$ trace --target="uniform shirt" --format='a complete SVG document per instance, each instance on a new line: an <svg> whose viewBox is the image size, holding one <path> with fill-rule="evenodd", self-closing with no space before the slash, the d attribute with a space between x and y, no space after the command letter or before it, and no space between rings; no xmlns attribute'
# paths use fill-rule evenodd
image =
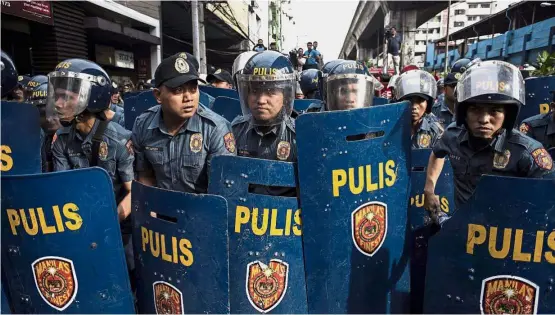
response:
<svg viewBox="0 0 555 315"><path fill-rule="evenodd" d="M125 128L124 115L124 109L116 104L111 104L110 107L111 110L115 112L114 117L113 115L112 121L116 123Z"/></svg>
<svg viewBox="0 0 555 315"><path fill-rule="evenodd" d="M193 193L207 193L210 160L215 156L222 155L235 155L236 150L235 141L228 121L205 107L199 105L197 111L182 127L175 136L169 134L164 124L161 106L157 105L145 111L136 119L133 129L132 140L135 152L137 172L153 171L157 187L178 191Z"/></svg>
<svg viewBox="0 0 555 315"><path fill-rule="evenodd" d="M451 124L454 120L454 116L453 114L446 103L445 104L445 99L444 94L441 94L438 98L434 104L432 108L432 112L437 118L437 119L442 126L446 127Z"/></svg>
<svg viewBox="0 0 555 315"><path fill-rule="evenodd" d="M444 130L440 123L438 122L436 117L432 114L425 114L422 119L422 122L418 130L415 134L411 136L412 149L417 149L432 148L436 144L443 134Z"/></svg>
<svg viewBox="0 0 555 315"><path fill-rule="evenodd" d="M106 128L99 148L98 161L97 166L106 170L112 179L115 195L118 202L123 195L121 188L122 183L132 181L134 177L133 166L134 157L132 151L128 149L127 145L132 133L114 122L109 122ZM101 121L97 119L88 135L84 137L73 126L60 128L57 133L57 138L52 147L54 170L58 171L85 168L90 167L90 162L92 158L92 140L100 122Z"/></svg>
<svg viewBox="0 0 555 315"><path fill-rule="evenodd" d="M434 155L440 159L448 156L454 172L455 192L455 200L458 207L468 200L473 193L481 176L488 175L538 178L547 177L554 178L552 159L540 143L513 129L512 135L508 139L505 130L493 139L490 145L478 151L471 148L469 144L469 135L467 129L452 123L448 127L440 140L433 148Z"/></svg>
<svg viewBox="0 0 555 315"><path fill-rule="evenodd" d="M547 149L555 148L555 112L551 112L549 113L541 114L533 116L524 120L521 124L519 128L521 132L534 139L540 142Z"/></svg>
<svg viewBox="0 0 555 315"><path fill-rule="evenodd" d="M41 157L42 171L43 173L52 172L53 170L52 144L54 139L55 133L51 134L46 134L41 128L40 132L41 148Z"/></svg>

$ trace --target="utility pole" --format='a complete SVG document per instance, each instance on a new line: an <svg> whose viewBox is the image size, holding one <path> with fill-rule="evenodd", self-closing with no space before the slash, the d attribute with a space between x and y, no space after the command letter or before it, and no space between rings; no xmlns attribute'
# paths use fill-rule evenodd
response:
<svg viewBox="0 0 555 315"><path fill-rule="evenodd" d="M200 49L199 26L199 16L198 1L196 0L192 0L191 3L192 24L193 38L193 54L198 61L200 62L201 58L200 53Z"/></svg>
<svg viewBox="0 0 555 315"><path fill-rule="evenodd" d="M199 30L199 45L200 43L199 50L200 56L199 63L200 67L199 72L207 75L207 69L206 46L205 32L204 13L204 3L200 2L198 5Z"/></svg>
<svg viewBox="0 0 555 315"><path fill-rule="evenodd" d="M449 0L448 4L447 19L446 41L445 44L445 64L444 73L447 73L449 64L449 60L448 56L449 50L449 40L450 20L450 14L451 0Z"/></svg>

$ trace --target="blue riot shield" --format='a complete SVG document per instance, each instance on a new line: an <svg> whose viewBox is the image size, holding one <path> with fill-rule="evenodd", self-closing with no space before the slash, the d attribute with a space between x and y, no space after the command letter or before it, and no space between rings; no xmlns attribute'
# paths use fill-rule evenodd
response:
<svg viewBox="0 0 555 315"><path fill-rule="evenodd" d="M380 105L384 105L389 104L389 100L387 98L379 97L374 97L373 100L373 105L375 106Z"/></svg>
<svg viewBox="0 0 555 315"><path fill-rule="evenodd" d="M525 119L540 114L549 112L549 104L553 99L553 95L549 93L555 85L555 76L547 76L545 77L539 77L525 80L525 100L526 104L521 107L518 120L519 124Z"/></svg>
<svg viewBox="0 0 555 315"><path fill-rule="evenodd" d="M231 98L227 97L217 97L213 103L212 110L226 119L231 122L238 116L242 115L241 105L238 99Z"/></svg>
<svg viewBox="0 0 555 315"><path fill-rule="evenodd" d="M480 181L473 196L457 212L453 217L444 223L440 231L430 239L427 266L424 313L501 314L555 314L555 222L553 218L555 214L555 182L550 180L485 176Z"/></svg>
<svg viewBox="0 0 555 315"><path fill-rule="evenodd" d="M198 195L160 189L143 185L137 182L133 182L132 192L133 239L137 282L137 290L138 308L140 313L151 314L229 313L228 270L227 203L223 197L208 195Z"/></svg>
<svg viewBox="0 0 555 315"><path fill-rule="evenodd" d="M2 267L7 279L5 283L14 313L134 313L133 298L124 254L111 179L105 171L98 167L76 170L43 174L3 176L1 180L2 234Z"/></svg>
<svg viewBox="0 0 555 315"><path fill-rule="evenodd" d="M0 170L2 175L28 174L41 173L40 138L40 133L39 114L37 108L31 104L1 101L1 147L0 160L1 158Z"/></svg>
<svg viewBox="0 0 555 315"><path fill-rule="evenodd" d="M304 267L302 252L300 211L297 198L262 194L271 188L252 187L253 185L276 186L288 190L284 187L296 187L294 165L290 163L231 156L217 156L212 161L209 187L208 192L224 196L228 201L228 216L230 264L230 297L231 313L307 313Z"/></svg>
<svg viewBox="0 0 555 315"><path fill-rule="evenodd" d="M154 96L152 90L146 90L134 97L125 101L124 105L124 109L125 129L132 130L136 119L139 115L149 108L158 105L157 101Z"/></svg>
<svg viewBox="0 0 555 315"><path fill-rule="evenodd" d="M239 96L237 90L233 89L227 89L214 87L206 85L199 85L199 89L203 92L208 94L215 98L222 97L226 97L233 98L238 100Z"/></svg>
<svg viewBox="0 0 555 315"><path fill-rule="evenodd" d="M303 225L303 242L307 283L308 309L310 313L388 313L409 311L409 262L410 232L407 228L407 218L410 154L410 114L407 101L386 106L380 106L344 111L304 114L299 117L297 123L298 168Z"/></svg>
<svg viewBox="0 0 555 315"><path fill-rule="evenodd" d="M294 109L299 113L304 111L313 103L320 103L323 101L316 99L295 99L294 102Z"/></svg>
<svg viewBox="0 0 555 315"><path fill-rule="evenodd" d="M412 233L411 269L410 273L411 282L411 313L416 314L422 313L425 283L427 252L429 238L439 230L439 226L432 224L429 214L424 208L424 189L426 178L426 172L430 155L432 151L431 149L417 149L411 151L411 186L410 201L408 211L409 220ZM453 173L451 165L448 159L446 158L442 172L436 184L436 194L438 194L440 200L441 210L448 216L452 215L454 211L454 202Z"/></svg>
<svg viewBox="0 0 555 315"><path fill-rule="evenodd" d="M10 314L12 313L10 307L9 301L5 292L3 286L0 286L1 296L1 303L0 310L2 314Z"/></svg>

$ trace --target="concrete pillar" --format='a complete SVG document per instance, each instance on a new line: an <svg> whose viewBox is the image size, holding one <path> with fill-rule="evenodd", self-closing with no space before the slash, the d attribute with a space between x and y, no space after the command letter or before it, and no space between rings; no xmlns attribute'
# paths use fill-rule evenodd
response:
<svg viewBox="0 0 555 315"><path fill-rule="evenodd" d="M358 47L357 52L357 60L364 61L372 57L371 49L363 46L363 43L360 43L356 46Z"/></svg>

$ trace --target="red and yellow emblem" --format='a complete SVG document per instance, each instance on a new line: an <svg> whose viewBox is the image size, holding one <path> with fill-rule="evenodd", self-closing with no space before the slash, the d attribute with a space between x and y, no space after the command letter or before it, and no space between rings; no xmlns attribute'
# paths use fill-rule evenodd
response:
<svg viewBox="0 0 555 315"><path fill-rule="evenodd" d="M483 279L482 284L480 306L481 314L537 314L537 308L539 292L539 287L534 283L526 279L514 276L506 275L501 275Z"/></svg>
<svg viewBox="0 0 555 315"><path fill-rule="evenodd" d="M183 301L183 297L181 291L169 283L162 281L158 281L153 283L153 288L155 308L157 314L184 314Z"/></svg>
<svg viewBox="0 0 555 315"><path fill-rule="evenodd" d="M259 261L255 261L248 264L247 268L246 285L247 296L252 306L259 312L266 313L275 308L281 301L285 295L288 283L288 275L289 267L286 262L276 259L272 259L268 265L266 265Z"/></svg>
<svg viewBox="0 0 555 315"><path fill-rule="evenodd" d="M46 303L58 311L62 311L69 307L74 300L76 296L78 288L78 284L73 262L65 258L54 256L47 256L35 260L32 264L32 270L37 288L41 296Z"/></svg>
<svg viewBox="0 0 555 315"><path fill-rule="evenodd" d="M380 249L387 235L387 204L373 201L362 205L352 213L352 236L354 244L359 251L365 255L372 256Z"/></svg>
<svg viewBox="0 0 555 315"><path fill-rule="evenodd" d="M277 150L277 158L280 160L287 160L290 154L291 146L289 142L285 141L281 141L278 143Z"/></svg>
<svg viewBox="0 0 555 315"><path fill-rule="evenodd" d="M520 132L525 133L523 134L527 134L529 132L530 128L530 126L526 123L522 123L519 128Z"/></svg>
<svg viewBox="0 0 555 315"><path fill-rule="evenodd" d="M236 149L236 145L234 137L234 135L230 132L225 135L224 136L224 144L227 150L231 153L235 153Z"/></svg>
<svg viewBox="0 0 555 315"><path fill-rule="evenodd" d="M197 153L201 151L202 150L203 140L202 136L200 133L196 133L192 135L190 139L190 150L195 153Z"/></svg>
<svg viewBox="0 0 555 315"><path fill-rule="evenodd" d="M430 146L431 141L431 137L429 134L423 133L418 135L418 144L420 148L429 148Z"/></svg>
<svg viewBox="0 0 555 315"><path fill-rule="evenodd" d="M536 163L540 168L548 170L551 170L553 166L553 162L551 156L543 147L532 152L532 156L534 159Z"/></svg>

